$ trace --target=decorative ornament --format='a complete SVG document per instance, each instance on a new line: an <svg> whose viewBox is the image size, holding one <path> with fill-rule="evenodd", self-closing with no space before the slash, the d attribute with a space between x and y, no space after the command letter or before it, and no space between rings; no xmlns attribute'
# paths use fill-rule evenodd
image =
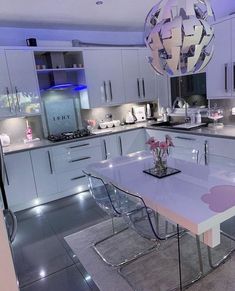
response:
<svg viewBox="0 0 235 291"><path fill-rule="evenodd" d="M214 37L214 29L208 22L209 19L214 20L214 15L209 0L163 0L153 7L146 18L145 25L145 44L150 48L152 55L148 60L156 72L162 75L166 73L171 76L192 73L196 73L202 71L207 65L211 59L213 54L214 48L212 41Z"/></svg>

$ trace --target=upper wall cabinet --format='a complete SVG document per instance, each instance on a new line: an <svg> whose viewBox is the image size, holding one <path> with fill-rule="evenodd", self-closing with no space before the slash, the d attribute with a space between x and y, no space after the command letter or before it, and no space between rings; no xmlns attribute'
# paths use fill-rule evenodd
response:
<svg viewBox="0 0 235 291"><path fill-rule="evenodd" d="M13 102L13 109L17 115L22 115L22 116L40 114L40 96L37 78L36 76L34 56L32 51L22 50L5 50L6 59L11 83L10 94L12 98Z"/></svg>
<svg viewBox="0 0 235 291"><path fill-rule="evenodd" d="M139 49L138 52L139 61L140 75L140 82L142 86L142 95L145 101L146 100L156 100L157 98L156 84L157 76L150 64L148 62L147 56L149 55L149 51L146 49Z"/></svg>
<svg viewBox="0 0 235 291"><path fill-rule="evenodd" d="M31 51L15 50L0 50L0 118L10 117L15 116L22 116L40 114L40 98L36 76L33 55Z"/></svg>
<svg viewBox="0 0 235 291"><path fill-rule="evenodd" d="M122 59L121 50L115 49L86 49L83 54L86 79L87 84L88 88L88 101L84 103L82 99L82 108L91 108L117 105L125 103L125 97L123 80L122 67Z"/></svg>
<svg viewBox="0 0 235 291"><path fill-rule="evenodd" d="M235 48L235 37L233 32L232 34L232 26L235 25L234 20L230 19L214 25L215 31L215 49L213 57L207 68L207 98L211 99L230 98L235 95L234 91L235 89L234 74L235 70L234 66L235 58L235 52L232 60L232 52Z"/></svg>
<svg viewBox="0 0 235 291"><path fill-rule="evenodd" d="M157 96L157 92L156 87L157 83L156 75L147 60L147 53L148 55L147 49L123 49L122 52L123 71L124 79L125 94L126 98L126 103L131 102L140 102L152 100L156 100Z"/></svg>
<svg viewBox="0 0 235 291"><path fill-rule="evenodd" d="M11 88L10 78L8 72L7 64L4 50L0 50L0 117L2 118L12 116L16 115L15 114L14 100L12 94L10 94Z"/></svg>

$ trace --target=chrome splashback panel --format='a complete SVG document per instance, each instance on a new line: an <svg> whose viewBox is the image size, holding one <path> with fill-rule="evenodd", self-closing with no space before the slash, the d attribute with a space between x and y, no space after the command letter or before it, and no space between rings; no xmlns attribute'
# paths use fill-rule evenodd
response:
<svg viewBox="0 0 235 291"><path fill-rule="evenodd" d="M43 100L48 130L49 135L54 135L59 134L63 132L72 132L77 130L78 126L77 115L75 105L75 99L68 95L64 92L55 92L51 92L47 93L43 96Z"/></svg>

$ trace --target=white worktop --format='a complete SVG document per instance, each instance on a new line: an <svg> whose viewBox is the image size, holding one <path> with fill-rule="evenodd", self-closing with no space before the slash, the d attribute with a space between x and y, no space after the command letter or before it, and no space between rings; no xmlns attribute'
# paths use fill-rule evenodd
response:
<svg viewBox="0 0 235 291"><path fill-rule="evenodd" d="M46 139L42 139L42 140L29 143L23 143L12 144L9 146L4 148L4 152L5 154L31 150L44 147L60 145L65 143L78 141L79 140L84 140L112 134L116 134L127 131L142 128L172 132L178 132L186 134L192 134L212 137L223 138L235 139L235 125L227 125L220 129L215 130L210 128L206 127L190 130L185 130L175 129L167 127L155 127L150 125L157 122L151 121L149 122L142 122L131 125L126 125L112 128L102 129L98 129L94 131L95 134L87 137L71 140L54 143Z"/></svg>

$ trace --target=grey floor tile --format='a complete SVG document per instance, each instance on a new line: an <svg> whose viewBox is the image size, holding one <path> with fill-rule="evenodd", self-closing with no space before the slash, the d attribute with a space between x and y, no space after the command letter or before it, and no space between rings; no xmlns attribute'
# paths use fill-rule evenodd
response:
<svg viewBox="0 0 235 291"><path fill-rule="evenodd" d="M30 218L34 216L39 216L46 213L60 210L73 205L77 207L80 211L84 211L88 209L96 206L96 204L89 192L85 192L77 194L67 197L63 198L38 206L22 211L16 212L17 219L21 220Z"/></svg>
<svg viewBox="0 0 235 291"><path fill-rule="evenodd" d="M64 268L70 266L74 263L61 243L53 232L46 219L42 216L38 217L34 217L26 220L19 221L19 226L17 235L13 247L13 252L16 271L21 287L37 280L46 275L51 274Z"/></svg>
<svg viewBox="0 0 235 291"><path fill-rule="evenodd" d="M44 214L53 229L58 236L64 237L70 234L90 226L99 222L106 218L106 214L97 206L81 211L76 205L72 205Z"/></svg>
<svg viewBox="0 0 235 291"><path fill-rule="evenodd" d="M87 291L92 290L87 283L87 282L80 273L76 267L77 266L72 266L70 267L65 269L50 276L40 280L34 283L33 284L21 289L21 291ZM89 278L87 278L88 280L89 282Z"/></svg>
<svg viewBox="0 0 235 291"><path fill-rule="evenodd" d="M19 212L17 212L17 218L19 223L19 227L16 239L13 246L14 254L14 260L22 291L45 291L60 291L64 290L68 291L99 290L92 279L64 239L64 237L100 222L108 218L108 217L96 204L94 200L88 192L75 195Z"/></svg>

